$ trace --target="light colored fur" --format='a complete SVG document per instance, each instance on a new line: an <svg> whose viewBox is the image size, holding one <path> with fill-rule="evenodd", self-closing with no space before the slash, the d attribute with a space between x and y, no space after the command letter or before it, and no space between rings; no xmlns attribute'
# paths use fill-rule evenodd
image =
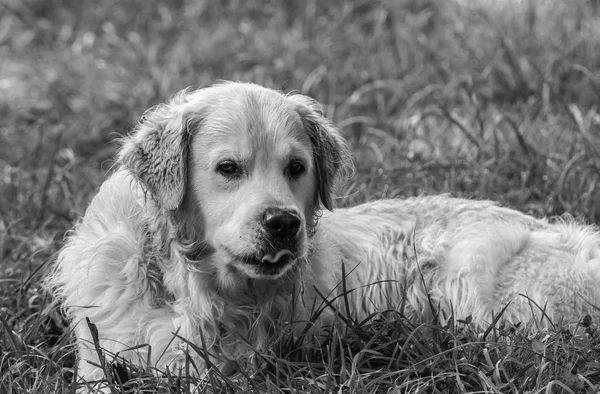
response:
<svg viewBox="0 0 600 394"><path fill-rule="evenodd" d="M378 310L397 309L414 319L429 322L438 307L441 318L472 316L474 326L483 327L508 303L504 319L526 322L542 313L531 301L545 309L548 319L574 321L594 310L588 303L600 304L600 236L596 228L563 221L549 223L487 201L472 201L441 196L376 201L351 208L321 211L332 206L331 190L349 168L345 143L338 130L323 117L319 105L302 95L286 95L254 85L228 83L177 95L168 103L149 110L131 137L125 139L119 155L119 168L102 185L85 215L68 238L49 281L71 319L79 346L79 375L89 382L103 377L85 318L97 326L101 346L110 354L116 353L144 367L175 368L185 363L187 342L207 347L215 364L222 366L225 358L251 358L253 349L265 350L276 322L307 321L315 307L322 306L321 293L334 298L341 293L344 280L352 316L359 320ZM301 224L295 261L271 276L263 275L237 257L258 253L271 245L263 239L258 218L267 206L285 207L299 212ZM238 178L226 179L214 169L223 157L244 162L244 173ZM300 158L308 171L296 180L285 174L289 161ZM316 326L330 323L335 312L327 307ZM200 375L205 364L201 356L195 359ZM339 298L331 305L346 313ZM342 279L342 264L348 277Z"/></svg>

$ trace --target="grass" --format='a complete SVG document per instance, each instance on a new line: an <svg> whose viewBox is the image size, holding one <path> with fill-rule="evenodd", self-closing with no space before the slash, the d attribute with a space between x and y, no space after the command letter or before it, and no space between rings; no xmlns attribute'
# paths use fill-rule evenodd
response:
<svg viewBox="0 0 600 394"><path fill-rule="evenodd" d="M380 198L444 192L475 198L491 198L537 216L569 214L589 223L600 223L600 116L596 110L600 97L600 14L596 0L580 0L567 3L532 0L516 2L439 0L262 2L256 0L147 2L140 0L0 0L0 14L0 316L0 393L73 393L74 356L72 340L61 317L38 282L61 244L63 235L81 214L110 166L117 146L111 140L128 132L145 109L187 86L205 86L218 79L251 81L285 91L295 89L320 101L346 134L355 156L357 175L340 191L339 206ZM419 326L397 313L384 311L363 322L354 322L343 332L332 332L327 342L299 345L283 335L280 347L260 356L260 367L236 379L214 373L199 389L210 392L252 391L265 392L518 393L578 393L599 391L600 378L598 316L583 317L580 325L550 327L494 326L484 333L472 331L467 321L453 321L446 328L434 323ZM173 374L161 378L143 377L136 387L151 392L191 392L193 387Z"/></svg>

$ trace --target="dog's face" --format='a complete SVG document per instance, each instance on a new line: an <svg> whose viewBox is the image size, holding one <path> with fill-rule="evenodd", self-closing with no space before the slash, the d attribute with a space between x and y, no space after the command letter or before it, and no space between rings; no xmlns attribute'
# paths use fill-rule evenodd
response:
<svg viewBox="0 0 600 394"><path fill-rule="evenodd" d="M316 177L312 146L309 135L305 131L300 117L293 106L282 101L280 95L274 92L266 91L260 95L246 96L242 100L232 99L207 114L191 143L189 166L189 178L195 202L201 207L204 217L205 240L216 250L215 262L225 264L223 268L237 270L251 277L275 277L282 274L307 252L307 231L315 211Z"/></svg>
<svg viewBox="0 0 600 394"><path fill-rule="evenodd" d="M189 93L181 93L168 104L150 110L133 135L126 140L120 154L120 160L152 194L160 205L168 211L178 212L177 216L195 228L196 240L208 245L212 255L206 259L218 273L221 281L235 281L242 277L261 279L276 279L292 268L307 254L309 236L315 225L316 213L322 206L331 209L331 190L338 174L345 164L346 148L340 134L321 114L317 104L303 95L287 96L272 90L249 84L226 83Z"/></svg>

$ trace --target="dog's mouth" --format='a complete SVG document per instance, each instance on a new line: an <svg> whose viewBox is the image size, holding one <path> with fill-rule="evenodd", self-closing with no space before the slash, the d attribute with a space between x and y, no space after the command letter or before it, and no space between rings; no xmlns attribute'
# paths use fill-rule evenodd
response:
<svg viewBox="0 0 600 394"><path fill-rule="evenodd" d="M269 252L259 257L257 256L249 257L242 259L242 262L247 265L252 267L257 276L266 276L270 277L277 276L282 273L296 262L298 257L288 249L283 249L275 252Z"/></svg>

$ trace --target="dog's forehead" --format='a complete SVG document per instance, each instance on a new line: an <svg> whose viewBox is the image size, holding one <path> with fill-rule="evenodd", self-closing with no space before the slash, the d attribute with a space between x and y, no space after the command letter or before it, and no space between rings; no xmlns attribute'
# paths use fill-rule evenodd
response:
<svg viewBox="0 0 600 394"><path fill-rule="evenodd" d="M207 159L225 155L229 152L235 156L247 157L260 153L266 153L270 157L279 157L284 158L294 155L310 155L312 144L309 136L305 129L300 116L296 110L296 105L281 94L271 91L254 94L241 94L220 100L218 105L205 116L194 140L194 146Z"/></svg>

